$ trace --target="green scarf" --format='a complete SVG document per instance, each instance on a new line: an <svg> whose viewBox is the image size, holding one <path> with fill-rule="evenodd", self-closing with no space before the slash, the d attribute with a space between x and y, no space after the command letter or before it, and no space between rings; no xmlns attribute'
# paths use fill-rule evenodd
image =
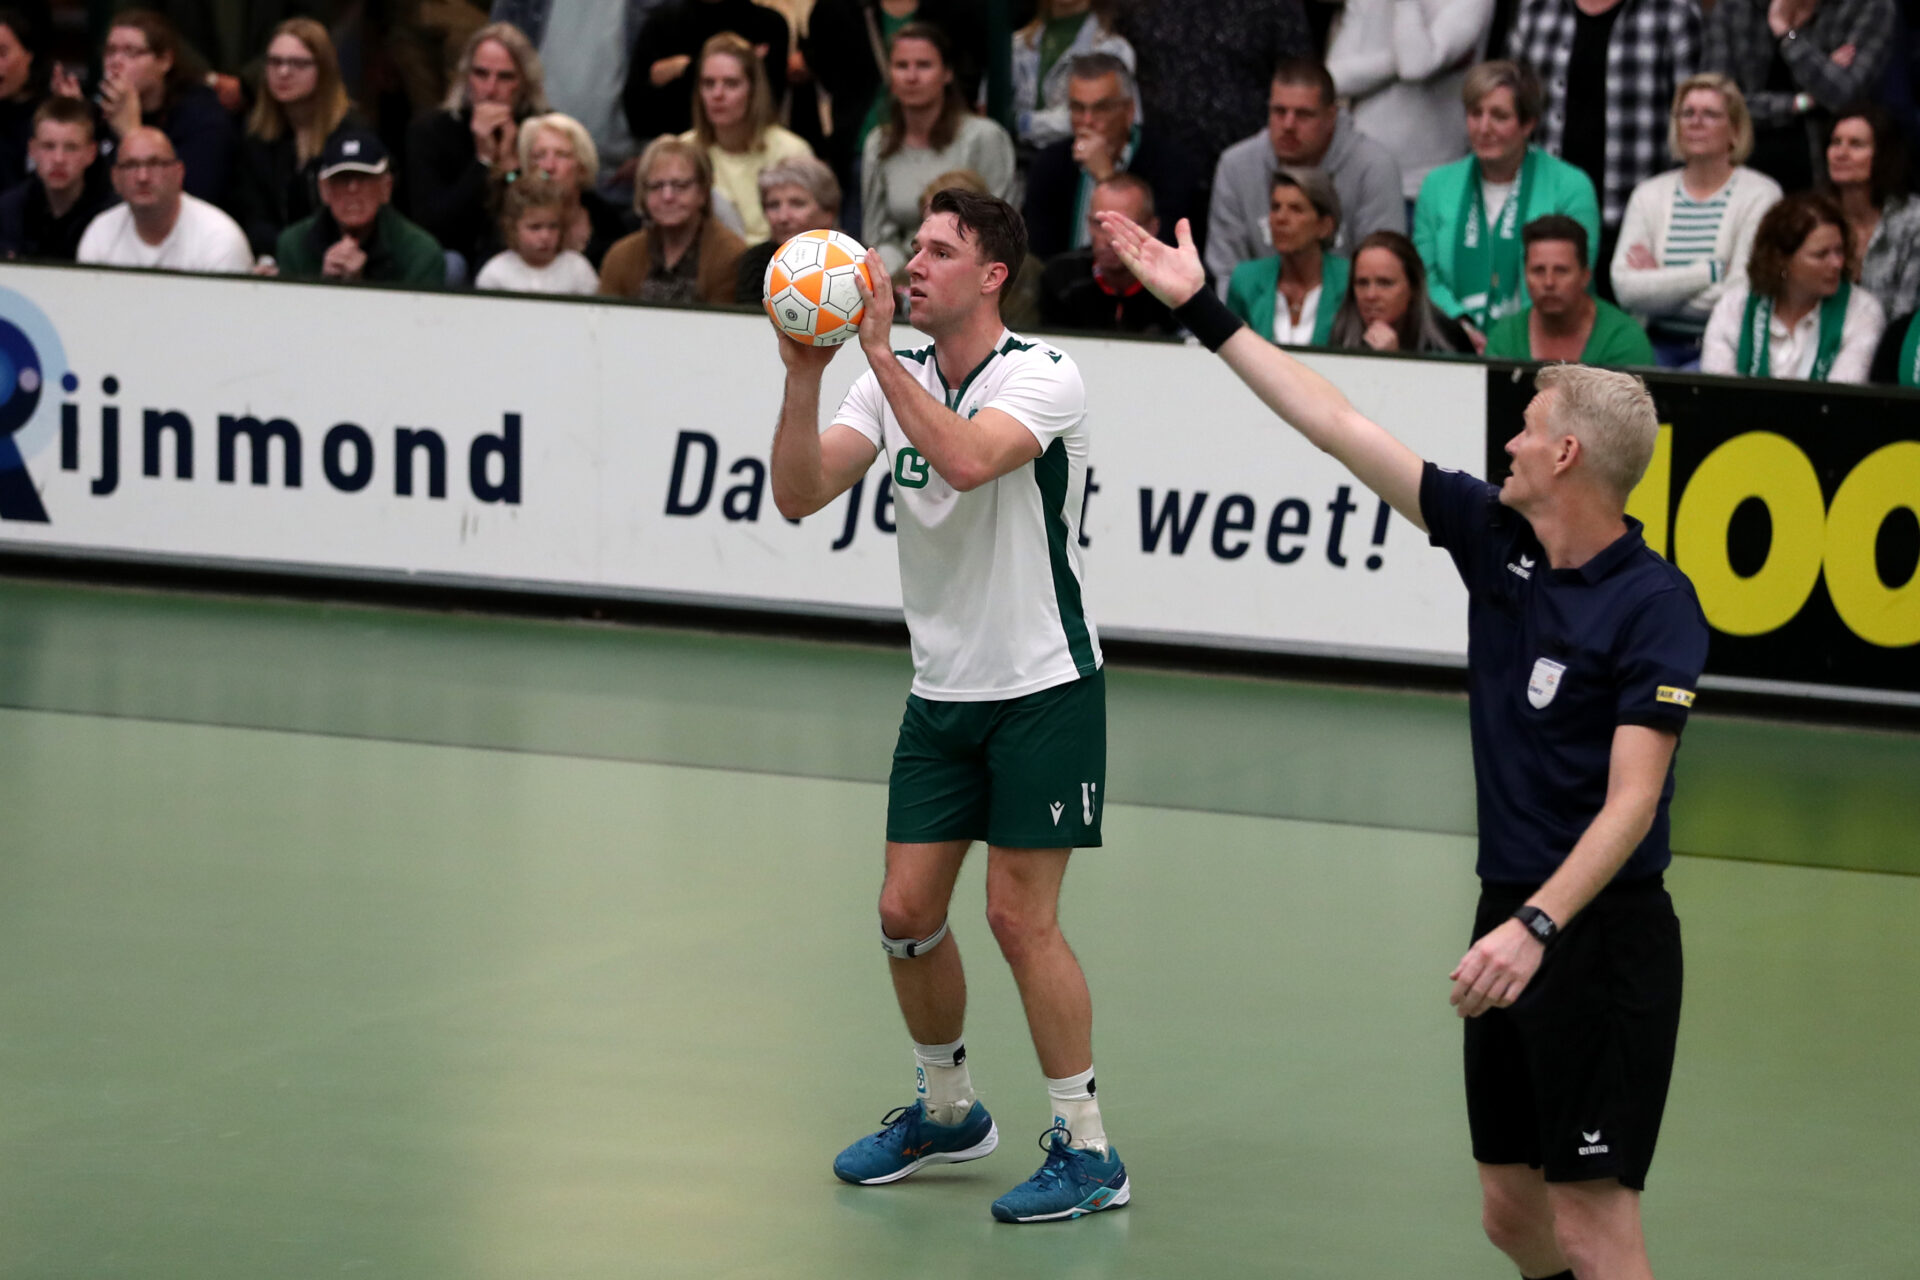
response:
<svg viewBox="0 0 1920 1280"><path fill-rule="evenodd" d="M1495 221L1484 208L1482 172L1477 157L1469 160L1459 219L1460 235L1453 257L1453 289L1465 310L1464 317L1484 333L1496 321L1524 307L1522 288L1524 279L1520 221L1538 165L1539 150L1529 146L1522 161L1514 189Z"/></svg>
<svg viewBox="0 0 1920 1280"><path fill-rule="evenodd" d="M1757 291L1752 291L1746 304L1736 360L1736 371L1744 376L1770 377L1770 328L1774 309L1772 300ZM1815 359L1808 376L1810 381L1826 381L1840 348L1851 289L1850 283L1843 280L1838 291L1820 305L1819 336Z"/></svg>
<svg viewBox="0 0 1920 1280"><path fill-rule="evenodd" d="M1909 387L1920 387L1920 315L1916 315L1915 320L1910 323L1902 346L1898 385Z"/></svg>

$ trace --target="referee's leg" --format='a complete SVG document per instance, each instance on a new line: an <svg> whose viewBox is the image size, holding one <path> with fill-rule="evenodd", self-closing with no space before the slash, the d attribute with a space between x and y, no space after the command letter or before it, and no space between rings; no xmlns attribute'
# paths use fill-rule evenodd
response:
<svg viewBox="0 0 1920 1280"><path fill-rule="evenodd" d="M1547 1184L1556 1240L1575 1275L1583 1280L1653 1280L1640 1216L1640 1193L1621 1184L1616 1178Z"/></svg>
<svg viewBox="0 0 1920 1280"><path fill-rule="evenodd" d="M913 939L928 937L946 921L955 884L971 840L916 844L887 842L886 872L879 905L882 931L890 938ZM913 1040L921 1045L946 1045L963 1037L967 992L957 940L950 933L932 948L910 959L889 957L889 969L899 1005Z"/></svg>
<svg viewBox="0 0 1920 1280"><path fill-rule="evenodd" d="M1483 1193L1482 1225L1489 1241L1506 1254L1529 1280L1560 1276L1570 1268L1557 1240L1555 1216L1547 1184L1541 1171L1524 1164L1481 1164L1477 1166Z"/></svg>

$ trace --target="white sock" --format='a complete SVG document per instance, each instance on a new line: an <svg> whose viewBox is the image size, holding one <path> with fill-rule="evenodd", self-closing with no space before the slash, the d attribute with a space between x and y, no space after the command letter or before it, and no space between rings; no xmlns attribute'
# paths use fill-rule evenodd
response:
<svg viewBox="0 0 1920 1280"><path fill-rule="evenodd" d="M957 1040L949 1044L928 1045L915 1042L917 1094L932 1122L944 1125L955 1125L967 1116L975 1099L965 1061L966 1055L963 1041Z"/></svg>
<svg viewBox="0 0 1920 1280"><path fill-rule="evenodd" d="M1110 1149L1104 1131L1095 1092L1094 1070L1090 1067L1086 1071L1067 1078L1047 1078L1048 1091L1056 1123L1065 1125L1071 1135L1071 1146L1094 1151L1105 1157Z"/></svg>

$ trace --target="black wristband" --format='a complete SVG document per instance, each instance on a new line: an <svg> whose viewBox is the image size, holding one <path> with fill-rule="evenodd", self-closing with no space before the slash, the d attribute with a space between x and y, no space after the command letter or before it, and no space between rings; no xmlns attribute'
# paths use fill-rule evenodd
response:
<svg viewBox="0 0 1920 1280"><path fill-rule="evenodd" d="M1209 284L1203 284L1199 292L1182 305L1172 310L1174 319L1193 334L1209 351L1217 353L1224 344L1244 326L1243 321L1232 313Z"/></svg>
<svg viewBox="0 0 1920 1280"><path fill-rule="evenodd" d="M1559 931L1557 924L1545 911L1529 904L1521 907L1513 913L1513 918L1521 922L1528 932L1545 946L1551 945L1558 935Z"/></svg>

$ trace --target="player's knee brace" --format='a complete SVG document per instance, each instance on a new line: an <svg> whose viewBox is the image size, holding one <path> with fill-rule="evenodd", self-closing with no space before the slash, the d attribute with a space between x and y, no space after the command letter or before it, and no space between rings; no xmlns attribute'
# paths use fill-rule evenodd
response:
<svg viewBox="0 0 1920 1280"><path fill-rule="evenodd" d="M913 959L930 951L946 937L949 930L947 921L943 920L940 926L925 938L917 939L898 939L888 936L883 927L881 934L883 948L889 956L898 959Z"/></svg>

